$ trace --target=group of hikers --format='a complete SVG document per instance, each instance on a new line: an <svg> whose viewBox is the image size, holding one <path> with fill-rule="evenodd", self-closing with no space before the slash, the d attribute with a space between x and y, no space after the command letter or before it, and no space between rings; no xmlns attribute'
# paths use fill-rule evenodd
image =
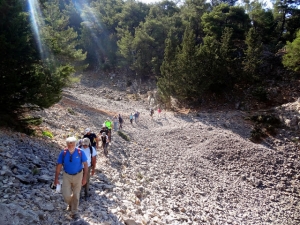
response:
<svg viewBox="0 0 300 225"><path fill-rule="evenodd" d="M67 148L60 152L57 162L54 182L51 187L55 188L60 185L59 179L59 174L63 166L63 179L61 187L63 197L68 206L67 210L71 212L71 217L75 219L79 218L78 208L81 192L84 192L84 199L88 200L90 196L89 190L90 180L90 175L95 175L96 165L97 150L99 150L99 141L102 147L103 152L106 157L108 156L108 146L111 141L112 130L122 129L124 121L120 114L113 117L112 122L108 117L105 121L98 135L92 132L90 128L86 128L83 137L79 141L74 137L67 137L66 142ZM129 119L132 125L133 120L138 123L140 113L137 111L130 114ZM151 120L155 111L151 107L150 112ZM158 112L160 113L160 108Z"/></svg>

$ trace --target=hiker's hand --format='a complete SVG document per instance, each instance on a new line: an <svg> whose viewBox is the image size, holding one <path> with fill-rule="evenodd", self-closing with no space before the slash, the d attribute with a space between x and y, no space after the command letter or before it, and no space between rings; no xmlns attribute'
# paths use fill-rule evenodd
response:
<svg viewBox="0 0 300 225"><path fill-rule="evenodd" d="M54 180L54 184L56 187L59 183L60 184L58 179L56 180Z"/></svg>
<svg viewBox="0 0 300 225"><path fill-rule="evenodd" d="M86 183L86 178L83 178L82 181L82 185L83 187Z"/></svg>
<svg viewBox="0 0 300 225"><path fill-rule="evenodd" d="M92 168L91 173L92 177L95 173L95 169Z"/></svg>

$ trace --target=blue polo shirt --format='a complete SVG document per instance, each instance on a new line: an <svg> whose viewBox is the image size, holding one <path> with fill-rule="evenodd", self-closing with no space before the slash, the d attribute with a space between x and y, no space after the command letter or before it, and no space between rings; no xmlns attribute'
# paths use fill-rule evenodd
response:
<svg viewBox="0 0 300 225"><path fill-rule="evenodd" d="M79 153L78 154L78 149L76 148L72 155L72 157L69 151L67 151L65 157L64 155L63 157L64 151L63 149L59 155L57 162L59 164L63 164L64 168L64 171L69 174L75 174L82 170L83 166L82 162L87 162L87 158L84 152L80 150L81 152L81 157ZM72 158L72 162L70 162L70 158ZM63 163L63 159L64 157L64 161Z"/></svg>

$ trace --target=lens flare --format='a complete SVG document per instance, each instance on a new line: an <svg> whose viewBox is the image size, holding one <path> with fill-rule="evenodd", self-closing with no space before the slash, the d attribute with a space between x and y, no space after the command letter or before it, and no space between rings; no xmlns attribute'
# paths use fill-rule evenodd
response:
<svg viewBox="0 0 300 225"><path fill-rule="evenodd" d="M77 3L76 8L80 13L81 18L83 22L82 25L88 29L90 33L90 36L93 41L95 54L97 58L97 60L99 64L103 63L103 58L106 58L106 50L101 39L99 35L103 36L107 35L107 33L101 22L97 17L97 12L95 12L96 8L92 8L84 4L81 6Z"/></svg>
<svg viewBox="0 0 300 225"><path fill-rule="evenodd" d="M49 53L42 41L41 33L40 29L45 25L43 15L40 8L39 1L37 0L28 0L29 9L32 27L32 28L37 45L39 50L40 56L42 60L46 60L49 56Z"/></svg>

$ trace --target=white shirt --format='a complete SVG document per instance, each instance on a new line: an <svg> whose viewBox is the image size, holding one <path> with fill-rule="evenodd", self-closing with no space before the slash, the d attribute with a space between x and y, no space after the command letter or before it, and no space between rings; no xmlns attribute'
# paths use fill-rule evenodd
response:
<svg viewBox="0 0 300 225"><path fill-rule="evenodd" d="M88 167L92 166L91 165L91 160L90 147L84 148L83 149L83 145L81 149L83 152L84 152L87 158ZM97 156L97 153L94 147L92 147L92 157Z"/></svg>

